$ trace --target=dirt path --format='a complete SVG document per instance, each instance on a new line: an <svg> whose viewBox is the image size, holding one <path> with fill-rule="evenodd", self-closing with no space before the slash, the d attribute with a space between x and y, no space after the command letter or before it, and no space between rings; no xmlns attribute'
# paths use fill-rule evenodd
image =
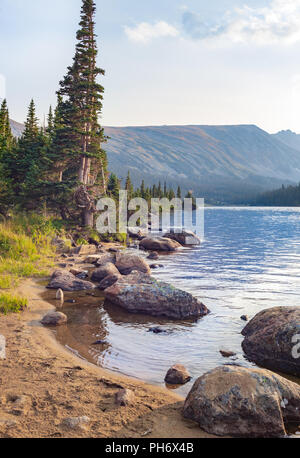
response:
<svg viewBox="0 0 300 458"><path fill-rule="evenodd" d="M151 386L107 371L81 360L58 344L50 331L39 324L39 319L52 308L48 303L42 300L40 296L44 288L29 279L18 291L29 299L29 310L19 315L0 316L0 334L5 335L7 346L7 359L0 362L0 437L88 437L137 438L141 437L170 438L191 438L210 437L194 423L183 419L181 413L183 403L182 398L163 389ZM130 407L119 407L115 405L114 398L120 387L128 388L134 391L136 398L135 406ZM62 425L63 420L69 417L81 417L88 416L91 422L83 429L78 428L70 429Z"/></svg>

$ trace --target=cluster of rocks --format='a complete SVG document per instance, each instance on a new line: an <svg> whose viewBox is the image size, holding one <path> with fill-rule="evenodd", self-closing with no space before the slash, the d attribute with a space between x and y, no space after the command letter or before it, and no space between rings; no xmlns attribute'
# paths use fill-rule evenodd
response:
<svg viewBox="0 0 300 458"><path fill-rule="evenodd" d="M87 274L86 270L73 269L69 271L65 269L59 269L54 271L47 288L59 290L59 301L63 302L63 292L78 291L88 291L97 288L103 291L106 300L132 313L140 313L153 316L163 316L173 319L198 318L205 315L209 312L205 305L190 294L164 282L158 281L151 276L151 268L145 257L118 251L97 253L97 247L85 245L77 249L77 255L81 256L83 252L86 256L81 262L93 266L89 280L85 279ZM44 325L57 325L64 324L63 314L57 315L50 313L43 320ZM154 246L158 243L165 251L180 244L175 241L167 238L155 239ZM149 254L149 259L158 259L158 252ZM148 240L144 238L141 243ZM156 264L151 266L156 269Z"/></svg>
<svg viewBox="0 0 300 458"><path fill-rule="evenodd" d="M244 437L285 437L287 424L291 422L300 422L300 386L270 371L278 371L300 377L300 309L296 307L278 307L260 312L248 323L242 332L244 339L242 347L247 358L266 369L246 368L230 362L203 375L196 380L185 401L183 411L184 417L197 422L201 428L209 433L221 436ZM93 290L97 287L102 290L107 301L121 307L131 313L140 313L156 316L164 316L174 319L197 318L210 313L205 305L188 293L180 290L166 283L158 281L151 276L151 268L147 261L160 259L158 252L173 252L184 245L201 243L194 234L187 233L183 235L170 232L164 237L152 238L139 234L140 248L151 252L146 258L117 251L98 253L96 247L90 249L84 248L85 263L93 266L90 282L81 270L55 270L47 288L60 289L60 296L65 291ZM170 368L165 377L165 382L170 385L181 385L191 381L191 376L185 367L180 364L176 364ZM122 390L117 393L115 403L120 406L128 406L134 403L134 393L129 390ZM67 317L59 312L52 312L44 317L42 323L46 325L60 325L66 322ZM66 427L79 427L88 423L86 419L70 419L64 423ZM235 357L235 353L228 350L220 350L221 355L227 358ZM161 333L159 328L150 328L151 333ZM241 319L248 322L248 317L244 314ZM82 255L81 248L77 254Z"/></svg>

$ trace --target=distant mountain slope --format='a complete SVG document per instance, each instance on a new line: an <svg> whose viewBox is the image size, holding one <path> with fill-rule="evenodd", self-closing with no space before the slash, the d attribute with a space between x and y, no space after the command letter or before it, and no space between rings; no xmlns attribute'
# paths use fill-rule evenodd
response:
<svg viewBox="0 0 300 458"><path fill-rule="evenodd" d="M275 138L279 140L285 144L291 147L300 151L300 134L295 133L290 130L284 130L272 135Z"/></svg>
<svg viewBox="0 0 300 458"><path fill-rule="evenodd" d="M136 180L145 177L147 182L151 182L165 179L170 183L179 183L198 192L208 193L215 196L230 190L236 194L238 189L250 192L273 188L284 182L297 182L300 178L300 152L284 144L266 132L253 125L242 125L238 126L173 126L151 127L105 127L105 133L111 138L105 147L108 153L111 169L123 177L129 168Z"/></svg>
<svg viewBox="0 0 300 458"><path fill-rule="evenodd" d="M169 126L147 127L105 127L105 134L111 138L104 146L108 155L110 170L125 178L129 169L136 185L144 178L147 185L166 180L169 185L176 186L180 184L184 190L192 189L199 195L217 200L233 201L246 194L253 194L278 187L283 183L294 183L300 181L300 151L283 142L277 135L271 135L254 125L239 125L235 126ZM22 125L12 122L12 127L20 133Z"/></svg>
<svg viewBox="0 0 300 458"><path fill-rule="evenodd" d="M16 137L20 137L23 131L24 127L24 125L15 121L11 120L10 119L10 123L13 135Z"/></svg>

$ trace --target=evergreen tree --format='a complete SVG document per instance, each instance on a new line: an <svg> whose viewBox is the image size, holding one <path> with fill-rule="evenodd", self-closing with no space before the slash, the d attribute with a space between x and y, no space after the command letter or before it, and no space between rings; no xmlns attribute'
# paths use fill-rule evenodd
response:
<svg viewBox="0 0 300 458"><path fill-rule="evenodd" d="M107 190L108 195L116 200L118 200L119 199L120 183L119 179L117 177L114 173L111 173L108 181Z"/></svg>
<svg viewBox="0 0 300 458"><path fill-rule="evenodd" d="M4 99L1 105L0 112L0 153L6 149L8 149L12 147L13 143L13 137L10 126L9 117L9 113L6 99Z"/></svg>
<svg viewBox="0 0 300 458"><path fill-rule="evenodd" d="M133 185L131 181L130 173L128 170L128 174L127 176L125 185L125 189L127 192L128 200L131 200L133 196L134 192L134 190Z"/></svg>
<svg viewBox="0 0 300 458"><path fill-rule="evenodd" d="M47 168L46 147L46 138L42 129L39 127L36 115L35 105L32 99L29 106L28 114L23 133L17 144L13 147L11 152L6 157L6 172L12 185L15 198L15 202L20 204L24 207L32 209L38 208L42 198L41 187L42 178Z"/></svg>
<svg viewBox="0 0 300 458"><path fill-rule="evenodd" d="M177 191L177 198L181 199L182 197L181 189L180 186L178 186Z"/></svg>
<svg viewBox="0 0 300 458"><path fill-rule="evenodd" d="M107 140L102 129L98 123L98 118L102 111L103 87L96 82L99 75L104 75L104 70L96 66L97 49L94 18L96 8L94 0L82 0L80 28L77 33L77 44L72 66L68 67L68 73L61 82L59 94L63 97L60 109L60 115L63 122L61 128L65 134L60 136L62 142L61 146L62 157L66 154L71 158L71 162L77 173L77 177L80 184L74 192L77 205L81 209L83 224L89 226L93 226L93 215L95 211L95 200L106 192L107 172L107 160L106 155L100 144Z"/></svg>
<svg viewBox="0 0 300 458"><path fill-rule="evenodd" d="M10 126L9 117L9 113L6 100L3 100L0 110L0 213L5 214L9 208L12 203L12 195L11 182L8 176L7 171L7 156L11 153L11 149L15 143L11 130Z"/></svg>

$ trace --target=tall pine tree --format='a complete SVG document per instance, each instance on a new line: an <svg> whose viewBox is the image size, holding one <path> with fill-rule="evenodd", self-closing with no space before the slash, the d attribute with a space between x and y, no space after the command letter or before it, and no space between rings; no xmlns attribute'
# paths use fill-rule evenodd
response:
<svg viewBox="0 0 300 458"><path fill-rule="evenodd" d="M96 65L97 49L94 18L96 9L95 2L91 0L82 0L80 28L77 33L77 42L75 55L72 66L68 68L67 74L60 83L59 95L63 97L60 108L62 123L61 128L64 132L64 143L62 147L62 155L67 154L76 170L77 178L79 183L74 192L76 203L81 212L83 225L93 226L93 218L95 211L95 201L106 192L107 178L107 160L105 151L101 147L101 143L106 141L103 129L99 124L98 120L101 113L104 88L97 81L97 77L104 74L104 70Z"/></svg>

